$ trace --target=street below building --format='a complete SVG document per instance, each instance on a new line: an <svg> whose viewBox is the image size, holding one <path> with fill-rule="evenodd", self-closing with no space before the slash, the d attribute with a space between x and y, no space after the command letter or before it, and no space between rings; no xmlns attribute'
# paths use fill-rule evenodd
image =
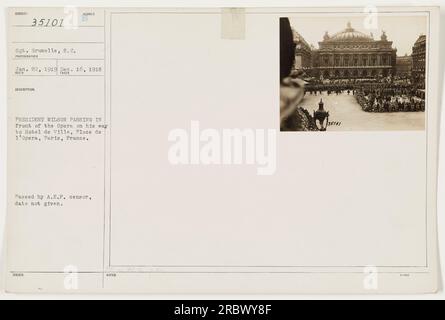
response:
<svg viewBox="0 0 445 320"><path fill-rule="evenodd" d="M351 92L348 96L347 92L337 95L335 93L328 95L325 90L322 94L313 95L307 92L304 98L300 104L300 107L307 109L312 116L314 111L317 110L321 98L324 103L324 109L329 112L329 124L326 131L345 131L352 130L359 131L402 130L425 130L425 112L387 112L379 113L363 111Z"/></svg>

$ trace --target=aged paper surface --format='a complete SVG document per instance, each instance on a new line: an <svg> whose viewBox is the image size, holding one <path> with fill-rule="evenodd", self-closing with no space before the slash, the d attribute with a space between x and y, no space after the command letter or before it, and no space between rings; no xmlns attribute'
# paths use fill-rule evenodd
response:
<svg viewBox="0 0 445 320"><path fill-rule="evenodd" d="M70 8L9 8L8 13L8 224L6 285L8 292L286 293L428 293L437 291L436 197L438 114L438 8L404 7L383 7L364 13L362 8L272 9L178 9Z"/></svg>

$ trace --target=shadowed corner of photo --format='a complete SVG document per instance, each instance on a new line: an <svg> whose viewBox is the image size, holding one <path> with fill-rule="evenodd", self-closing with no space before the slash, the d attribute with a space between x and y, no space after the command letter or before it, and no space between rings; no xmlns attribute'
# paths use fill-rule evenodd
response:
<svg viewBox="0 0 445 320"><path fill-rule="evenodd" d="M296 56L296 44L294 40L294 34L289 19L283 16L280 20L280 105L280 131L302 131L314 129L316 128L310 124L313 122L303 110L298 110L298 106L304 96L304 85L302 80L297 78L298 73L292 74L294 68Z"/></svg>
<svg viewBox="0 0 445 320"><path fill-rule="evenodd" d="M292 68L294 64L295 54L295 44L293 38L293 34L290 23L289 19L283 16L280 20L280 82L285 78L289 76L291 72Z"/></svg>

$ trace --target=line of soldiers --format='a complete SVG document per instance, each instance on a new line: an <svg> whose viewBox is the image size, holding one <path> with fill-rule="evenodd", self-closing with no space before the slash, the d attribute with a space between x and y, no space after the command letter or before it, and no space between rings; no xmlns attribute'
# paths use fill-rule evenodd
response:
<svg viewBox="0 0 445 320"><path fill-rule="evenodd" d="M326 91L328 95L333 94L340 94L344 92L347 92L348 94L353 92L354 88L352 85L329 84L319 84L317 85L306 85L305 88L305 93L317 95L317 94L321 94L325 91Z"/></svg>

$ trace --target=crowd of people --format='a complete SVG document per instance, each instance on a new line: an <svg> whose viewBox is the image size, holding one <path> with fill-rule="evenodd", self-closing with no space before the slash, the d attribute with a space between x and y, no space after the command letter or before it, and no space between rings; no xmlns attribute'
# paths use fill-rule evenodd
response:
<svg viewBox="0 0 445 320"><path fill-rule="evenodd" d="M324 83L320 81L306 84L305 89L305 94L316 95L325 93L329 95L349 94L354 95L357 101L365 112L408 112L425 111L425 102L423 92L415 87L408 83L385 83L372 81L366 82L348 82L348 81Z"/></svg>
<svg viewBox="0 0 445 320"><path fill-rule="evenodd" d="M425 111L425 101L417 96L409 94L391 94L384 92L385 90L374 92L367 92L364 90L357 90L355 94L357 102L361 105L362 109L367 112L410 112Z"/></svg>

